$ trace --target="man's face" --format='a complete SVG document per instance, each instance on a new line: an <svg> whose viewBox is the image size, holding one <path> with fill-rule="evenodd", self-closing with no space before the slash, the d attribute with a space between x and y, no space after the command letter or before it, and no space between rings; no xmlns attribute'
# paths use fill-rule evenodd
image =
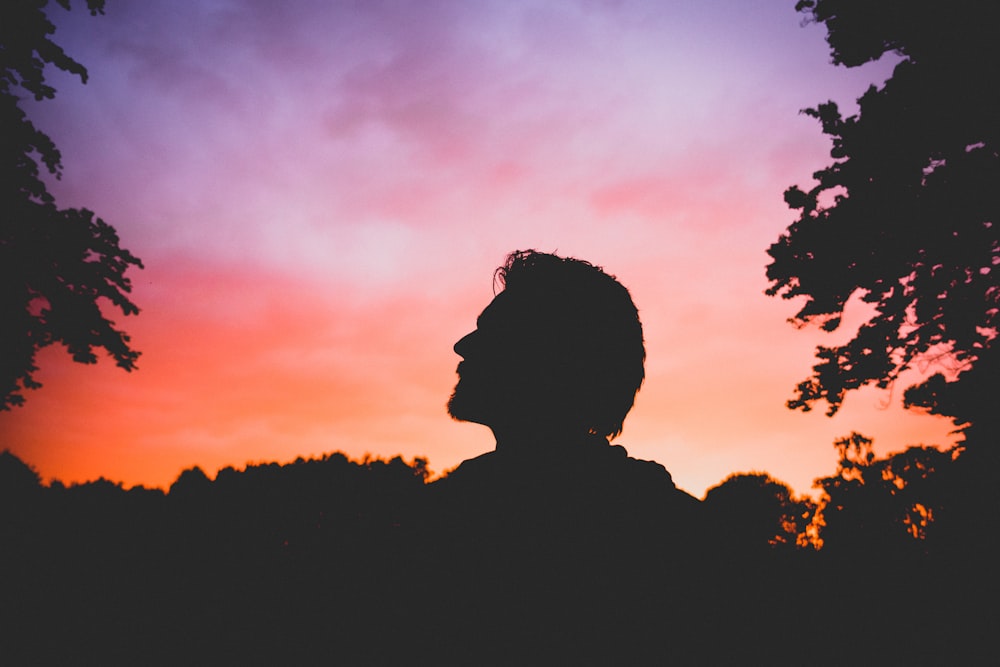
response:
<svg viewBox="0 0 1000 667"><path fill-rule="evenodd" d="M538 372L538 355L533 342L531 319L520 300L505 291L498 294L477 320L477 329L456 342L454 350L463 359L458 366L459 380L448 403L448 412L457 420L474 422L494 427L514 419L527 417L536 396L531 377Z"/></svg>

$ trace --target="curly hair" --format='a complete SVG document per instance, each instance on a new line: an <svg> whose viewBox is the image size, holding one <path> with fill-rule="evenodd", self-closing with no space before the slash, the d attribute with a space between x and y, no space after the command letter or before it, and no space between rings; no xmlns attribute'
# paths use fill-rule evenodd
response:
<svg viewBox="0 0 1000 667"><path fill-rule="evenodd" d="M579 424L591 433L611 438L621 434L624 420L644 379L645 351L642 328L637 309L627 288L600 267L582 260L529 250L518 250L509 254L504 264L495 271L494 284L527 304L537 332L536 341L549 364L558 369L566 393L562 399L578 419Z"/></svg>

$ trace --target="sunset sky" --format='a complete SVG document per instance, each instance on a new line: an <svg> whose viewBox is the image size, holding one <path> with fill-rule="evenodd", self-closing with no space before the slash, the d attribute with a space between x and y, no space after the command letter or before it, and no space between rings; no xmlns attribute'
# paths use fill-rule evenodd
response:
<svg viewBox="0 0 1000 667"><path fill-rule="evenodd" d="M532 248L586 259L602 266L630 288L643 320L647 342L647 379L619 440L633 456L663 462L679 486L699 497L733 471L767 471L802 494L836 466L832 440L856 430L874 438L880 455L913 444L951 444L951 422L901 410L902 389L853 393L835 418L785 409L795 385L810 373L815 345L845 340L862 313L849 310L844 330L829 334L787 324L797 304L764 296L766 249L794 218L781 194L828 163L829 141L800 109L832 99L851 111L855 97L890 73L888 63L848 71L831 65L822 25L803 25L794 0L444 1L109 0L105 17L90 17L81 1L69 14L53 7L57 42L90 70L89 83L52 71L57 98L26 108L62 151L65 173L51 188L61 207L88 207L119 230L123 245L144 260L145 270L131 272L139 317L115 317L142 353L137 371L126 374L105 357L95 367L72 363L63 348L49 348L39 356L41 390L28 393L25 407L0 414L0 442L48 478L72 482L104 477L130 485L168 486L184 468L199 464L211 477L220 467L342 451L351 456L426 456L438 474L493 447L492 434L482 426L455 423L444 412L459 360L451 348L493 296L492 272L510 250Z"/></svg>

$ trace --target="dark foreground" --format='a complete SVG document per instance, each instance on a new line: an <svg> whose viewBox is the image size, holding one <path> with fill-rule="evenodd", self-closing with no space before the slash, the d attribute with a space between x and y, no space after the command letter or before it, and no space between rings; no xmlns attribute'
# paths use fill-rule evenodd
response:
<svg viewBox="0 0 1000 667"><path fill-rule="evenodd" d="M223 471L213 483L196 471L186 471L168 494L98 482L75 487L41 486L6 457L0 499L2 662L9 665L376 664L986 664L996 660L996 532L975 532L963 523L961 536L943 534L935 545L829 545L821 550L733 542L723 515L702 502L686 513L635 512L597 516L572 510L601 495L600 482L574 483L573 503L542 499L527 486L505 499L426 481L425 462L351 462L338 454L315 461ZM993 502L991 491L975 502Z"/></svg>

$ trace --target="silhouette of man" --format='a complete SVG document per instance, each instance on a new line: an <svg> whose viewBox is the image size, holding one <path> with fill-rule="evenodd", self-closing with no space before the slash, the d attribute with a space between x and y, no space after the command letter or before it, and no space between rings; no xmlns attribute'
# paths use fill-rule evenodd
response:
<svg viewBox="0 0 1000 667"><path fill-rule="evenodd" d="M644 377L645 348L638 312L627 289L612 276L588 262L529 250L512 252L494 277L502 289L478 318L476 329L456 342L459 379L447 407L453 419L484 424L494 432L496 449L465 462L430 488L438 524L433 528L434 558L445 565L449 581L438 601L468 648L497 642L500 634L507 649L495 658L513 664L527 657L517 651L545 634L550 659L561 661L597 650L622 649L621 641L581 641L632 632L648 618L662 621L665 615L648 616L641 610L658 603L666 571L672 579L699 519L700 502L676 488L669 473L658 463L630 458L624 448L608 441L619 434ZM471 649L477 663L484 658Z"/></svg>
<svg viewBox="0 0 1000 667"><path fill-rule="evenodd" d="M448 478L477 477L480 484L490 475L504 474L509 482L529 482L540 476L549 489L562 491L575 481L562 473L599 473L607 481L638 482L667 494L691 497L676 490L668 472L660 464L628 458L624 448L608 444L620 432L644 378L645 347L638 312L627 289L612 276L588 262L529 250L512 252L495 274L495 281L503 288L477 319L477 329L460 339L453 348L462 358L457 370L459 379L447 407L454 419L482 424L494 431L496 450L461 464Z"/></svg>

